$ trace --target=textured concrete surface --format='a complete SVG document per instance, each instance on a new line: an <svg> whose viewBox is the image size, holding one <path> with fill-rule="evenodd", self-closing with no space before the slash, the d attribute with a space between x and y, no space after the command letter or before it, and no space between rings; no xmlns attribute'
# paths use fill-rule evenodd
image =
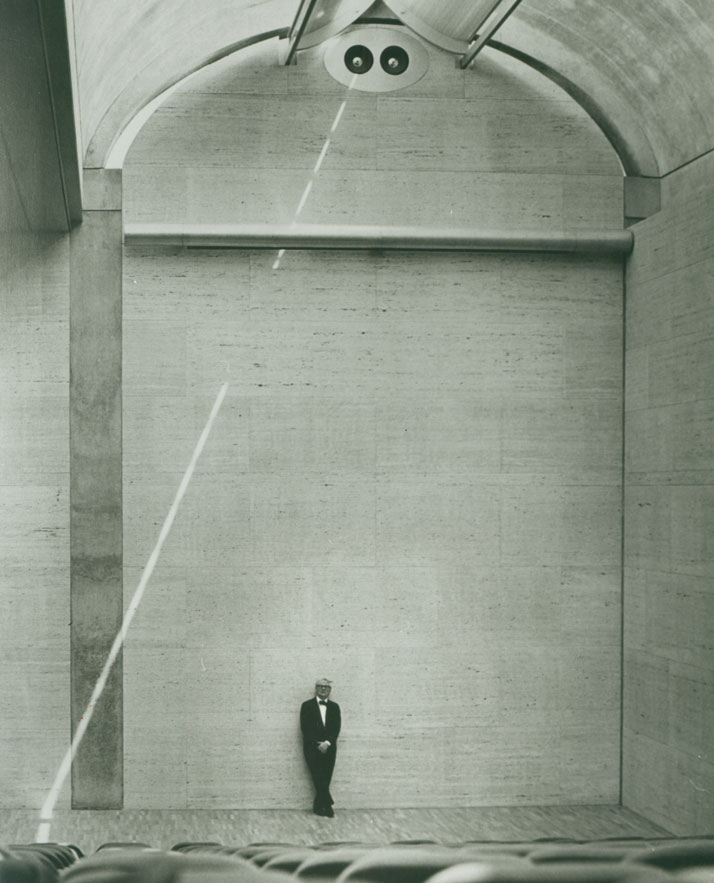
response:
<svg viewBox="0 0 714 883"><path fill-rule="evenodd" d="M57 152L36 8L4 5L0 11L0 77L2 81L2 137L0 141L0 420L0 712L0 806L33 807L41 805L66 748L69 729L69 587L68 324L69 244L66 235L46 231L64 229L66 221L58 172Z"/></svg>
<svg viewBox="0 0 714 883"><path fill-rule="evenodd" d="M345 696L359 726L398 697L385 721L414 736L400 684L422 714L417 748L444 722L443 689L453 683L470 700L479 701L469 661L509 658L486 673L496 693L482 713L491 739L496 708L517 708L533 724L530 695L513 693L514 672L525 663L551 674L552 691L537 694L549 726L567 716L572 697L605 695L579 669L543 652L526 628L544 622L573 644L612 595L612 571L586 562L613 549L616 528L601 529L618 480L611 419L619 339L580 296L581 278L594 279L595 263L537 291L551 271L485 273L453 263L449 272L471 274L480 296L492 289L480 319L489 332L520 317L547 336L481 334L466 389L436 397L441 384L454 382L450 354L428 339L428 323L414 323L433 381L419 374L419 358L366 329L377 347L356 348L354 327L344 333L288 377L297 347L277 362L243 362L239 390L225 403L231 431L211 438L210 472L168 547L175 562L151 583L158 600L141 614L153 631L138 632L129 683L131 709L159 705L163 728L145 714L130 753L137 766L130 789L146 803L208 805L251 796L241 770L223 786L226 756L259 758L258 776L274 772L260 745L234 730L224 707L267 723L265 737L293 724L291 713L265 713L265 696L293 703L322 660L311 650L325 628L353 630L354 644L334 644L342 690L354 671L367 673ZM711 816L711 478L711 165L703 161L665 179L662 213L640 226L629 279L627 385L625 800L678 831L703 830ZM13 10L2 32L3 140L0 146L2 297L2 584L0 737L4 767L3 805L40 806L69 739L69 241L37 232L65 222L37 12ZM400 217L405 204L374 195L419 194L409 207L415 223L455 215L509 227L551 224L580 229L619 221L617 175L604 170L602 146L590 153L583 120L553 111L529 121L528 104L546 111L538 76L503 87L516 68L487 50L473 75L436 66L412 96L396 95L400 110L433 120L445 134L443 145L426 145L429 169L402 162L401 141L416 162L426 146L382 105L357 102L347 141L333 152L318 191L335 219ZM220 379L232 374L230 359L205 358L217 338L221 356L245 323L257 337L242 338L262 356L276 327L295 346L293 275L283 290L260 284L268 269L253 256L242 268L201 269L190 296L170 277L175 255L165 254L169 267L142 262L163 284L150 307L168 312L149 329L132 328L131 387L140 391L127 412L131 576L135 577L196 437ZM574 81L641 174L668 172L711 148L711 10L683 2L603 9L566 20L549 0L512 18L502 35ZM77 22L79 88L90 157L96 164L131 112L217 46L260 29L267 18L290 20L293 6L281 0L236 17L234 3L201 7L198 19L146 0L136 19L98 3L84 5ZM303 151L296 167L265 169L266 143L255 142L248 175L233 170L230 139L222 140L218 175L201 160L185 177L137 171L152 188L133 208L149 219L166 211L229 220L246 206L224 195L239 193L256 219L270 219L296 206L308 151L286 97L301 94L314 71L305 63L274 75L283 115L260 120L267 139L284 123ZM412 274L395 264L376 281L365 272L355 277L380 310L402 310L402 334L411 334ZM335 310L356 311L354 293L330 300L340 282L327 261L320 267L296 265L310 308L335 329ZM498 771L505 787L482 781L486 796L515 787L526 763L533 768L534 789L561 787L534 741L518 749L520 761ZM472 139L490 168L479 168L444 109L459 110L458 98L489 124ZM281 620L288 646L297 646L302 670L284 694L273 626L288 604L294 612ZM390 541L365 541L363 503L371 470L386 482L375 499ZM258 64L251 78L230 84L199 77L199 91L254 93L267 72ZM293 384L303 370L322 391L310 402L274 395L276 383ZM93 207L117 209L106 180L94 175L84 181ZM448 670L427 654L415 689L411 661L449 642ZM504 541L495 566L493 513L524 541ZM323 501L309 497L325 464L339 480ZM209 735L205 755L188 756L194 748L193 707ZM172 780L160 780L153 771L162 750L179 761ZM381 736L363 727L355 737L366 763ZM141 373L140 343L152 345L160 370ZM255 537L254 529L295 523L307 511L299 531ZM209 598L235 603L246 616L217 617ZM339 383L329 386L335 363L356 385L347 401ZM104 641L117 607L93 606ZM468 770L480 760L471 740L455 741ZM578 306L587 331L553 326ZM516 636L505 592L514 592L524 616ZM441 278L430 281L421 267L419 280L428 297L441 300ZM494 107L512 104L520 145ZM549 340L560 346L568 377L560 386ZM371 142L364 125L371 112L389 137ZM380 649L364 668L354 646L367 640ZM614 635L610 610L596 619L606 643ZM344 145L372 169L368 189ZM276 782L293 787L295 766L289 757ZM254 320L258 309L283 315L273 328ZM179 648L195 653L184 685ZM98 561L85 569L79 556L75 573L99 579ZM420 504L429 533L413 540ZM230 469L251 477L252 485L225 482ZM464 550L465 565L448 570L453 549ZM531 143L551 146L549 162L529 150ZM455 345L455 322L434 327ZM459 307L459 283L446 297L455 313ZM101 539L101 520L79 533ZM572 494L586 485L585 512ZM474 638L473 609L486 625ZM382 753L403 762L403 745ZM205 278L219 294L210 298L200 288ZM376 352L379 371L363 370Z"/></svg>
<svg viewBox="0 0 714 883"><path fill-rule="evenodd" d="M334 785L344 806L612 801L618 795L622 268L619 261L548 256L286 252L277 264L274 251L129 249L124 258L124 506L126 586L136 584L222 381L231 386L129 639L126 654L126 806L300 806L309 801L296 732L296 710L317 671L333 675L347 721ZM410 93L390 98L351 93L318 172L313 171L343 97L318 60L299 71L220 65L157 113L138 138L125 168L127 222L153 214L187 221L289 216L313 180L301 219L484 225L504 219L515 226L621 226L622 180L610 146L577 108L546 84L542 91L495 66L476 96L439 61ZM463 193L453 204L439 189L450 174ZM519 212L536 190L528 220Z"/></svg>
<svg viewBox="0 0 714 883"><path fill-rule="evenodd" d="M714 720L712 661L714 657L714 550L711 545L714 525L714 328L712 317L714 251L711 220L714 214L713 161L707 158L663 181L663 211L636 227L636 247L628 270L625 556L625 662L624 803L680 833L710 830L714 806L714 772L710 736Z"/></svg>
<svg viewBox="0 0 714 883"><path fill-rule="evenodd" d="M0 553L0 667L3 673L0 694L0 744L4 785L0 794L0 805L22 807L38 806L43 801L66 747L69 730L69 580L68 333L68 307L69 251L67 239L20 230L0 234L0 260L3 270L0 286L0 395L2 415L0 422L0 528L3 538ZM11 176L0 180L9 203L13 198L13 180Z"/></svg>
<svg viewBox="0 0 714 883"><path fill-rule="evenodd" d="M597 117L630 165L629 173L652 176L668 172L709 149L714 138L710 83L714 74L711 46L714 28L714 13L710 3L667 0L649 4L577 3L577 12L555 0L542 0L537 5L522 4L495 37L509 47L527 54L565 79ZM261 2L210 0L197 12L188 0L169 4L147 0L138 5L136 15L125 17L110 0L102 0L77 9L76 21L83 128L91 162L99 165L120 129L145 103L222 48L276 28L289 28L294 15L294 4L285 0L265 0ZM425 3L420 0L405 0L399 5L407 21L420 22L438 45L440 32L449 44L464 47L479 19L480 4L456 0ZM366 4L346 2L356 17ZM476 71L493 50L487 48L477 59Z"/></svg>
<svg viewBox="0 0 714 883"><path fill-rule="evenodd" d="M619 163L607 140L588 117L556 87L507 57L486 62L465 81L451 58L432 49L429 73L418 83L402 92L377 95L345 90L327 74L318 51L307 53L298 69L276 66L273 45L256 50L245 64L223 62L197 77L159 109L135 140L124 174L126 219L131 222L214 223L292 223L309 181L312 189L298 216L302 223L400 225L485 230L533 230L570 233L622 228L623 181ZM312 173L329 136L329 145L317 175ZM184 136L187 119L192 120L192 138ZM344 99L336 130L331 129Z"/></svg>
<svg viewBox="0 0 714 883"><path fill-rule="evenodd" d="M71 598L72 720L74 729L80 721L122 622L122 578L121 331L121 211L86 210L82 224L71 236L70 412L71 510ZM111 809L121 808L123 783L122 672L120 656L98 703L72 768L72 804L74 808Z"/></svg>
<svg viewBox="0 0 714 883"><path fill-rule="evenodd" d="M343 806L610 801L618 791L620 407L619 366L609 353L620 332L621 275L617 264L481 256L452 265L450 257L290 254L278 273L271 273L272 254L206 251L178 254L129 252L125 257L125 558L127 586L136 584L219 385L227 375L231 388L129 638L126 654L126 797L128 806L299 806L307 801L296 730L296 708L317 670L333 675L347 720L335 784ZM426 293L439 279L440 295Z"/></svg>

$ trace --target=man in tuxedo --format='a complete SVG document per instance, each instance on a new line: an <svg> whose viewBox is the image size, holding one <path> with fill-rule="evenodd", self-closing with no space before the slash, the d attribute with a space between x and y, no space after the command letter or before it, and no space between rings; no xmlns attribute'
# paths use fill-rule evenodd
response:
<svg viewBox="0 0 714 883"><path fill-rule="evenodd" d="M326 679L319 679L315 685L315 696L302 704L300 711L300 723L303 740L303 751L315 788L315 796L313 807L315 814L333 818L333 801L329 788L335 763L337 742L341 726L341 715L339 705L329 699L332 683Z"/></svg>

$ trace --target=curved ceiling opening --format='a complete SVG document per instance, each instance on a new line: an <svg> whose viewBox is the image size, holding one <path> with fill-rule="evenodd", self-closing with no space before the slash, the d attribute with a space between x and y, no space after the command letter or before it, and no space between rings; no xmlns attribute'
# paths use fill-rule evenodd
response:
<svg viewBox="0 0 714 883"><path fill-rule="evenodd" d="M562 87L592 115L616 148L629 175L663 176L714 147L714 93L709 86L714 78L714 5L700 0L659 0L649 4L623 5L617 0L583 0L577 4L558 0L522 0L489 43L531 65ZM86 167L102 167L123 131L135 125L142 108L146 111L185 78L216 59L270 36L286 36L299 7L298 0L206 0L198 9L192 0L133 0L128 11L109 0L74 0L79 93ZM303 37L305 47L318 44L376 9L393 14L422 38L454 54L462 54L477 36L485 14L499 4L492 0L404 0L369 5L361 0L316 0Z"/></svg>

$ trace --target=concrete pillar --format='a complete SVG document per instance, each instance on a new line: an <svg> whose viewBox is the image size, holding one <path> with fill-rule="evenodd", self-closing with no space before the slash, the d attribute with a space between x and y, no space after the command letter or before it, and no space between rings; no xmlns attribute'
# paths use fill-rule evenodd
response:
<svg viewBox="0 0 714 883"><path fill-rule="evenodd" d="M123 611L122 586L122 437L121 432L122 272L121 172L89 169L85 173L83 223L71 233L70 282L70 484L71 506L71 703L73 732L88 704L121 623ZM123 806L123 721L122 664L118 657L77 754L72 771L72 807L76 809L115 809Z"/></svg>

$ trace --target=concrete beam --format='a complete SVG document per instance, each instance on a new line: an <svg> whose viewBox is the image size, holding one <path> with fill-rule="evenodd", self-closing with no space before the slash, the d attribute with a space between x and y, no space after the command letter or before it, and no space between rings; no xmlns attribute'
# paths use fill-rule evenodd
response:
<svg viewBox="0 0 714 883"><path fill-rule="evenodd" d="M70 484L71 628L70 632L72 721L74 730L84 712L122 622L122 442L121 397L122 342L121 323L122 266L121 211L105 207L116 203L116 171L102 181L94 179L87 193L96 195L98 210L84 211L83 223L71 233L70 330ZM117 809L123 806L123 716L122 665L119 657L95 710L72 767L72 807L76 809Z"/></svg>
<svg viewBox="0 0 714 883"><path fill-rule="evenodd" d="M624 180L624 214L626 221L630 223L642 220L661 211L661 180L657 178L650 178L626 176Z"/></svg>
<svg viewBox="0 0 714 883"><path fill-rule="evenodd" d="M71 40L65 5L51 0L37 0L46 68L49 98L55 133L55 139L62 190L67 222L70 229L82 221L82 181L80 160L81 150L76 110L76 98L72 73L74 46Z"/></svg>

